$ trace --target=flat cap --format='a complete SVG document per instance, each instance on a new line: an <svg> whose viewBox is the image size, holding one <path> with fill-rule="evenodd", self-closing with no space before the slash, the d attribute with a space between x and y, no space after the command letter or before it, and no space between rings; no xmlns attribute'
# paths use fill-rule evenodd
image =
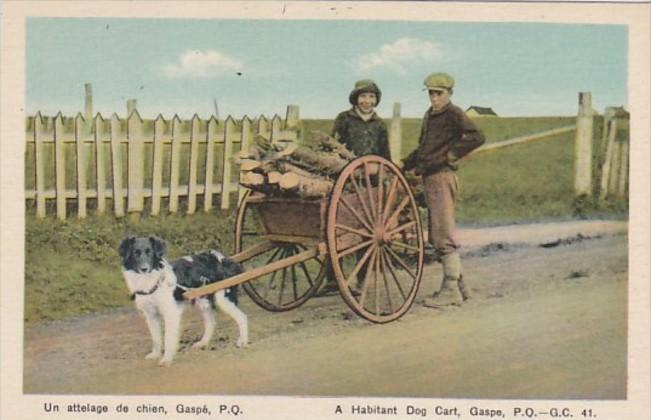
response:
<svg viewBox="0 0 651 420"><path fill-rule="evenodd" d="M426 90L439 90L446 89L451 90L454 86L454 78L446 73L436 72L432 73L425 78L424 83Z"/></svg>

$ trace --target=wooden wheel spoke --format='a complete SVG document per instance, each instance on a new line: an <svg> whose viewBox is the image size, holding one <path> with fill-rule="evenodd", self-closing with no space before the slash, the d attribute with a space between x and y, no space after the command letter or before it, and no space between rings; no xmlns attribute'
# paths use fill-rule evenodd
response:
<svg viewBox="0 0 651 420"><path fill-rule="evenodd" d="M348 211L369 231L373 230L370 225L368 221L361 216L347 200L344 196L341 196L340 199L341 202Z"/></svg>
<svg viewBox="0 0 651 420"><path fill-rule="evenodd" d="M375 299L375 303L376 315L380 315L380 289L378 286L378 276L380 272L380 261L379 248L376 253L375 264L374 277Z"/></svg>
<svg viewBox="0 0 651 420"><path fill-rule="evenodd" d="M378 177L378 198L377 215L378 221L381 225L383 222L383 209L384 187L384 164L379 164Z"/></svg>
<svg viewBox="0 0 651 420"><path fill-rule="evenodd" d="M292 288L293 292L294 300L297 300L298 298L297 284L298 278L296 274L296 266L292 264L291 268L292 282Z"/></svg>
<svg viewBox="0 0 651 420"><path fill-rule="evenodd" d="M282 274L281 285L279 294L278 299L278 305L281 306L282 304L282 299L284 294L286 282L287 272L287 268L283 268L282 270Z"/></svg>
<svg viewBox="0 0 651 420"><path fill-rule="evenodd" d="M388 215L395 199L398 182L399 180L397 176L394 176L389 187L389 191L387 197L382 216L382 221L387 220Z"/></svg>
<svg viewBox="0 0 651 420"><path fill-rule="evenodd" d="M376 247L369 247L362 257L357 263L347 278L346 283L347 287L349 287L354 279L356 279L358 273L364 266L371 255L375 248Z"/></svg>
<svg viewBox="0 0 651 420"><path fill-rule="evenodd" d="M368 205L365 200L355 177L351 176L350 178L354 187L354 188L363 211L367 218L369 225L373 225L374 219L371 214L369 210Z"/></svg>
<svg viewBox="0 0 651 420"><path fill-rule="evenodd" d="M410 245L397 241L393 241L392 240L391 245L395 245L404 249L410 250L415 252L419 252L420 250L419 248L414 246Z"/></svg>
<svg viewBox="0 0 651 420"><path fill-rule="evenodd" d="M387 220L386 225L388 229L392 229L393 227L397 222L398 217L410 201L410 197L408 195L403 198L403 199L398 206L389 219L385 219Z"/></svg>
<svg viewBox="0 0 651 420"><path fill-rule="evenodd" d="M386 248L391 256L409 275L411 277L416 281L417 277L411 270L411 269L405 261L390 247L386 247Z"/></svg>
<svg viewBox="0 0 651 420"><path fill-rule="evenodd" d="M385 269L385 257L383 249L379 249L380 255L378 259L380 263L379 271L382 273L383 281L385 289L387 296L387 301L389 309L392 314L394 312L393 307L389 285L386 274Z"/></svg>
<svg viewBox="0 0 651 420"><path fill-rule="evenodd" d="M412 220L412 221L406 223L388 232L388 236L390 237L396 234L408 229L417 225L417 221Z"/></svg>
<svg viewBox="0 0 651 420"><path fill-rule="evenodd" d="M336 228L339 229L365 237L369 238L373 237L373 235L367 231L365 231L357 229L341 224L336 224Z"/></svg>
<svg viewBox="0 0 651 420"><path fill-rule="evenodd" d="M390 272L403 299L404 300L406 300L406 294L405 294L399 281L398 282L398 277L395 271L395 269L386 251L383 249L382 251L383 255L386 265L389 269L389 273Z"/></svg>
<svg viewBox="0 0 651 420"><path fill-rule="evenodd" d="M364 281L360 295L359 306L364 307L365 300L369 285L370 282L368 280L369 274L372 270L367 270L364 280ZM377 258L377 248L375 247L374 246L373 251L371 257L371 263L369 264L369 268L373 265L375 264L375 258Z"/></svg>
<svg viewBox="0 0 651 420"><path fill-rule="evenodd" d="M275 279L278 271L274 271L271 276L267 284L263 297L266 301L268 295L271 290L275 289ZM281 254L281 257L279 259L285 258L285 248L277 248L271 257L267 260L266 264L268 264L275 259L278 254Z"/></svg>
<svg viewBox="0 0 651 420"><path fill-rule="evenodd" d="M371 239L356 245L348 248L338 253L337 257L340 259L359 250L369 246L373 244L375 240Z"/></svg>
<svg viewBox="0 0 651 420"><path fill-rule="evenodd" d="M301 262L299 265L304 273L307 280L310 285L310 289L314 284L312 278L309 273L309 271L306 266L304 262Z"/></svg>
<svg viewBox="0 0 651 420"><path fill-rule="evenodd" d="M378 217L377 209L373 195L372 185L369 172L369 166L366 161L364 164L364 176L368 195L369 201L370 212L372 215L374 221L377 221Z"/></svg>

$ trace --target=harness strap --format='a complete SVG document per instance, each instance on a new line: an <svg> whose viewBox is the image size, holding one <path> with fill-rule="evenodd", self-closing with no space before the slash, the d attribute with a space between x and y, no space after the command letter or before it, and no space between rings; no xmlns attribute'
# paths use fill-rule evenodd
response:
<svg viewBox="0 0 651 420"><path fill-rule="evenodd" d="M164 270L159 277L157 281L153 287L148 290L144 291L142 291L138 290L131 294L131 300L135 300L136 296L139 295L150 295L154 293L160 286L161 285L165 275L165 274Z"/></svg>

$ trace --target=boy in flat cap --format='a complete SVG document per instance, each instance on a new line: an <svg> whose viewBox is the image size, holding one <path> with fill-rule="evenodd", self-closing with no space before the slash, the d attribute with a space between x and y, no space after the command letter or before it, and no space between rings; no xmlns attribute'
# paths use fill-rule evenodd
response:
<svg viewBox="0 0 651 420"><path fill-rule="evenodd" d="M458 243L455 238L455 227L454 204L458 189L458 182L455 172L460 159L484 143L485 139L465 113L451 102L454 84L454 79L446 73L432 73L423 80L428 93L431 106L426 112L423 118L418 147L404 160L403 171L414 170L418 174L422 175L428 212L428 225L429 241L442 261L444 275L441 289L425 300L425 306L436 307L451 305L459 305L468 298L469 292L463 282Z"/></svg>
<svg viewBox="0 0 651 420"><path fill-rule="evenodd" d="M390 153L387 128L384 122L375 111L375 107L379 104L381 97L381 91L372 79L358 80L349 96L349 101L353 108L339 113L335 120L332 132L332 136L342 143L357 156L372 154L379 155L390 160Z"/></svg>

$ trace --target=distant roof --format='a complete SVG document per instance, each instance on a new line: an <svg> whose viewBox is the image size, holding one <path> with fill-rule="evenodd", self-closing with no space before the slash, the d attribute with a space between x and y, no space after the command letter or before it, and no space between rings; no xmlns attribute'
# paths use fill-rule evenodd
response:
<svg viewBox="0 0 651 420"><path fill-rule="evenodd" d="M498 115L491 109L493 108L487 107L471 106L464 112L467 112L471 110L473 110L479 114L482 115Z"/></svg>

